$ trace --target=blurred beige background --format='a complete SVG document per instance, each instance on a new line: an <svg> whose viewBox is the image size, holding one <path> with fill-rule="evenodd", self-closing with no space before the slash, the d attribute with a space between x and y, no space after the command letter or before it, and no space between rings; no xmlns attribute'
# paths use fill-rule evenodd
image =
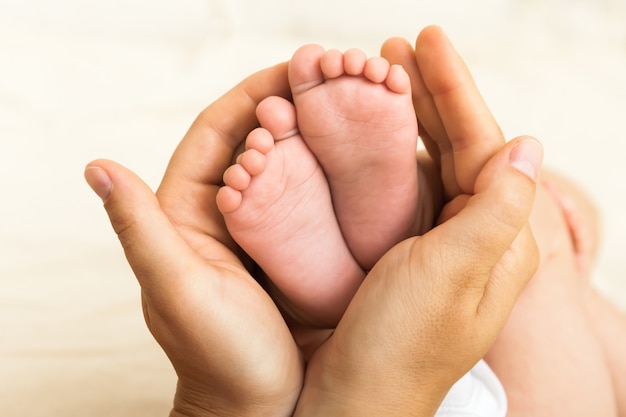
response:
<svg viewBox="0 0 626 417"><path fill-rule="evenodd" d="M168 414L175 381L170 365L143 325L138 289L101 205L82 179L83 166L92 159L106 157L124 163L156 188L169 156L197 113L247 74L287 58L299 45L310 41L337 48L359 47L374 55L385 38L398 35L413 39L421 27L435 23L443 26L469 64L487 100L509 138L525 133L539 137L546 147L546 165L564 171L581 183L598 202L603 213L605 238L596 272L596 283L610 297L626 309L626 215L626 133L626 3L622 0L497 0L452 1L392 0L364 5L362 1L238 0L113 0L97 2L89 0L0 0L0 309L0 414L8 416L151 416Z"/></svg>

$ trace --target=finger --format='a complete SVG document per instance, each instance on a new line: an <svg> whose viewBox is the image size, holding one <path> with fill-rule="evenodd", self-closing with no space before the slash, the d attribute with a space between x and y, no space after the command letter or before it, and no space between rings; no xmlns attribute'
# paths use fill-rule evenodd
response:
<svg viewBox="0 0 626 417"><path fill-rule="evenodd" d="M192 182L208 184L219 184L224 170L231 162L234 151L252 129L258 125L255 113L257 105L265 98L274 95L290 98L290 92L287 79L287 63L283 63L255 73L244 80L201 112L177 148L171 159L165 178L185 178ZM168 185L167 180L163 186Z"/></svg>
<svg viewBox="0 0 626 417"><path fill-rule="evenodd" d="M414 49L407 41L401 38L391 38L384 43L381 49L381 55L391 63L401 65L409 75L411 81L412 97L414 107L418 121L419 136L428 153L439 169L445 200L450 200L461 192L457 180L451 144L435 103L433 97L424 82L417 63Z"/></svg>
<svg viewBox="0 0 626 417"><path fill-rule="evenodd" d="M464 62L441 29L435 26L431 26L424 29L418 36L415 46L415 55L420 74L441 119L451 147L457 181L461 192L469 194L473 193L473 187L478 174L487 161L501 148L505 141L501 131L479 92L469 71ZM447 140L439 131L430 134L438 143L442 154L449 152L446 148Z"/></svg>
<svg viewBox="0 0 626 417"><path fill-rule="evenodd" d="M258 125L255 113L258 103L268 96L276 95L289 98L290 94L287 77L287 64L283 63L256 73L247 78L205 109L196 119L174 153L157 193L161 206L168 216L185 230L185 234L196 234L213 237L222 243L234 246L215 203L215 198L225 170L232 162L234 153L249 132ZM207 253L212 253L213 247L203 249ZM194 236L187 239L192 242L199 240Z"/></svg>
<svg viewBox="0 0 626 417"><path fill-rule="evenodd" d="M94 191L102 198L112 226L118 236L130 265L143 290L162 297L180 287L184 280L178 280L185 272L191 270L199 260L162 211L154 194L148 186L132 172L114 162L105 160L97 160L89 164L85 170L85 178ZM223 250L220 255L227 260L235 260L232 254L228 255L229 251Z"/></svg>
<svg viewBox="0 0 626 417"><path fill-rule="evenodd" d="M384 42L381 48L381 56L387 59L391 65L397 64L402 66L410 77L413 103L418 119L419 134L430 156L439 164L440 158L439 146L431 137L446 138L445 130L431 96L426 87L419 71L412 46L405 39L399 38L391 38Z"/></svg>
<svg viewBox="0 0 626 417"><path fill-rule="evenodd" d="M533 138L518 138L508 144L489 161L477 178L476 193L467 200L463 208L452 218L423 237L435 238L439 248L437 256L451 256L448 268L455 268L449 275L459 277L451 284L458 289L453 291L464 296L482 298L494 268L499 265L506 254L517 248L512 244L528 226L528 222L536 191L536 180L540 167L543 153L541 145ZM514 275L509 277L514 286L528 278L522 273L517 273L515 268L509 268Z"/></svg>
<svg viewBox="0 0 626 417"><path fill-rule="evenodd" d="M267 386L276 387L276 392L298 392L301 376L300 356L286 325L269 297L250 276L230 251L222 248L219 262L213 263L200 258L180 235L160 207L156 197L145 183L130 171L111 161L100 160L90 163L85 170L85 179L103 200L112 225L121 242L128 260L140 284L145 320L150 330L174 365L181 384L192 382L194 387L203 387L202 393L208 399L217 393L223 397L225 383L240 382L235 391L229 386L228 392L264 393ZM265 372L282 367L285 373ZM246 377L241 379L242 369L246 371ZM279 348L274 353L267 346ZM224 403L232 408L228 397ZM250 343L251 334L255 343Z"/></svg>
<svg viewBox="0 0 626 417"><path fill-rule="evenodd" d="M490 278L485 285L483 294L476 310L477 320L492 324L494 332L494 339L504 325L520 293L535 273L539 263L539 251L533 234L530 225L525 225L517 237L503 255L500 261L492 271ZM497 316L501 320L494 320Z"/></svg>

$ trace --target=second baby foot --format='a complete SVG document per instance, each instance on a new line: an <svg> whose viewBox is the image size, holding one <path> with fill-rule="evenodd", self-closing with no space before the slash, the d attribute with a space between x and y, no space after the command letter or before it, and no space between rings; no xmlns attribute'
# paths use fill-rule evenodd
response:
<svg viewBox="0 0 626 417"><path fill-rule="evenodd" d="M400 66L390 66L385 59L378 57L368 59L362 51L354 49L342 53L335 50L326 51L318 45L308 45L299 49L290 60L288 73L298 120L298 127L304 140L318 160L328 179L336 215L349 248L360 265L367 270L389 249L398 242L416 233L415 226L418 198L418 187L416 153L418 132L416 118L412 102L409 77Z"/></svg>
<svg viewBox="0 0 626 417"><path fill-rule="evenodd" d="M246 141L246 149L224 175L225 186L220 189L216 202L224 217L228 229L234 239L266 273L280 293L276 298L283 309L298 321L311 325L333 327L342 315L365 275L350 253L335 217L326 178L319 164L300 136L296 126L295 111L292 104L281 98L271 97L258 104L257 115L263 127L251 132Z"/></svg>

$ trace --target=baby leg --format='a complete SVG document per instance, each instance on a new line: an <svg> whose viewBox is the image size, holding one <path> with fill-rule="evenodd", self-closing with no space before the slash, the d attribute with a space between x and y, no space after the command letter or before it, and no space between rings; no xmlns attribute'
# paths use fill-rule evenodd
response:
<svg viewBox="0 0 626 417"><path fill-rule="evenodd" d="M597 208L582 188L565 177L554 172L543 172L543 185L561 209L570 233L579 266L585 278L590 278L591 271L599 245L600 237L600 216Z"/></svg>
<svg viewBox="0 0 626 417"><path fill-rule="evenodd" d="M589 319L604 354L612 380L618 412L618 416L626 417L626 353L626 315L597 290L593 287L591 279L591 270L598 249L600 236L600 223L598 209L592 201L581 188L562 176L552 173L544 176L544 184L561 209L571 235L572 243L581 273L585 304Z"/></svg>
<svg viewBox="0 0 626 417"><path fill-rule="evenodd" d="M501 380L506 390L509 403L509 417L566 415L571 416L617 416L614 386L602 343L590 318L587 306L588 280L583 279L577 252L570 231L571 226L558 201L545 188L539 187L531 222L541 254L541 263L536 274L522 293L502 333L486 357L487 361Z"/></svg>

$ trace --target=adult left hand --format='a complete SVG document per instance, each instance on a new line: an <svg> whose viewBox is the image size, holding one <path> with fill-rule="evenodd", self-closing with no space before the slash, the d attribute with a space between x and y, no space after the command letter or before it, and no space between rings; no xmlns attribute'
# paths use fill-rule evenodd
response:
<svg viewBox="0 0 626 417"><path fill-rule="evenodd" d="M215 205L215 196L222 180L223 173L246 134L256 126L255 106L269 95L289 96L285 63L250 76L202 112L195 121L175 152L156 195L132 172L111 161L99 160L88 164L85 173L86 180L102 198L113 228L118 235L128 260L140 284L144 314L148 327L171 361L179 377L172 415L197 416L291 416L300 391L303 377L303 360L289 330L273 301L244 267Z"/></svg>

